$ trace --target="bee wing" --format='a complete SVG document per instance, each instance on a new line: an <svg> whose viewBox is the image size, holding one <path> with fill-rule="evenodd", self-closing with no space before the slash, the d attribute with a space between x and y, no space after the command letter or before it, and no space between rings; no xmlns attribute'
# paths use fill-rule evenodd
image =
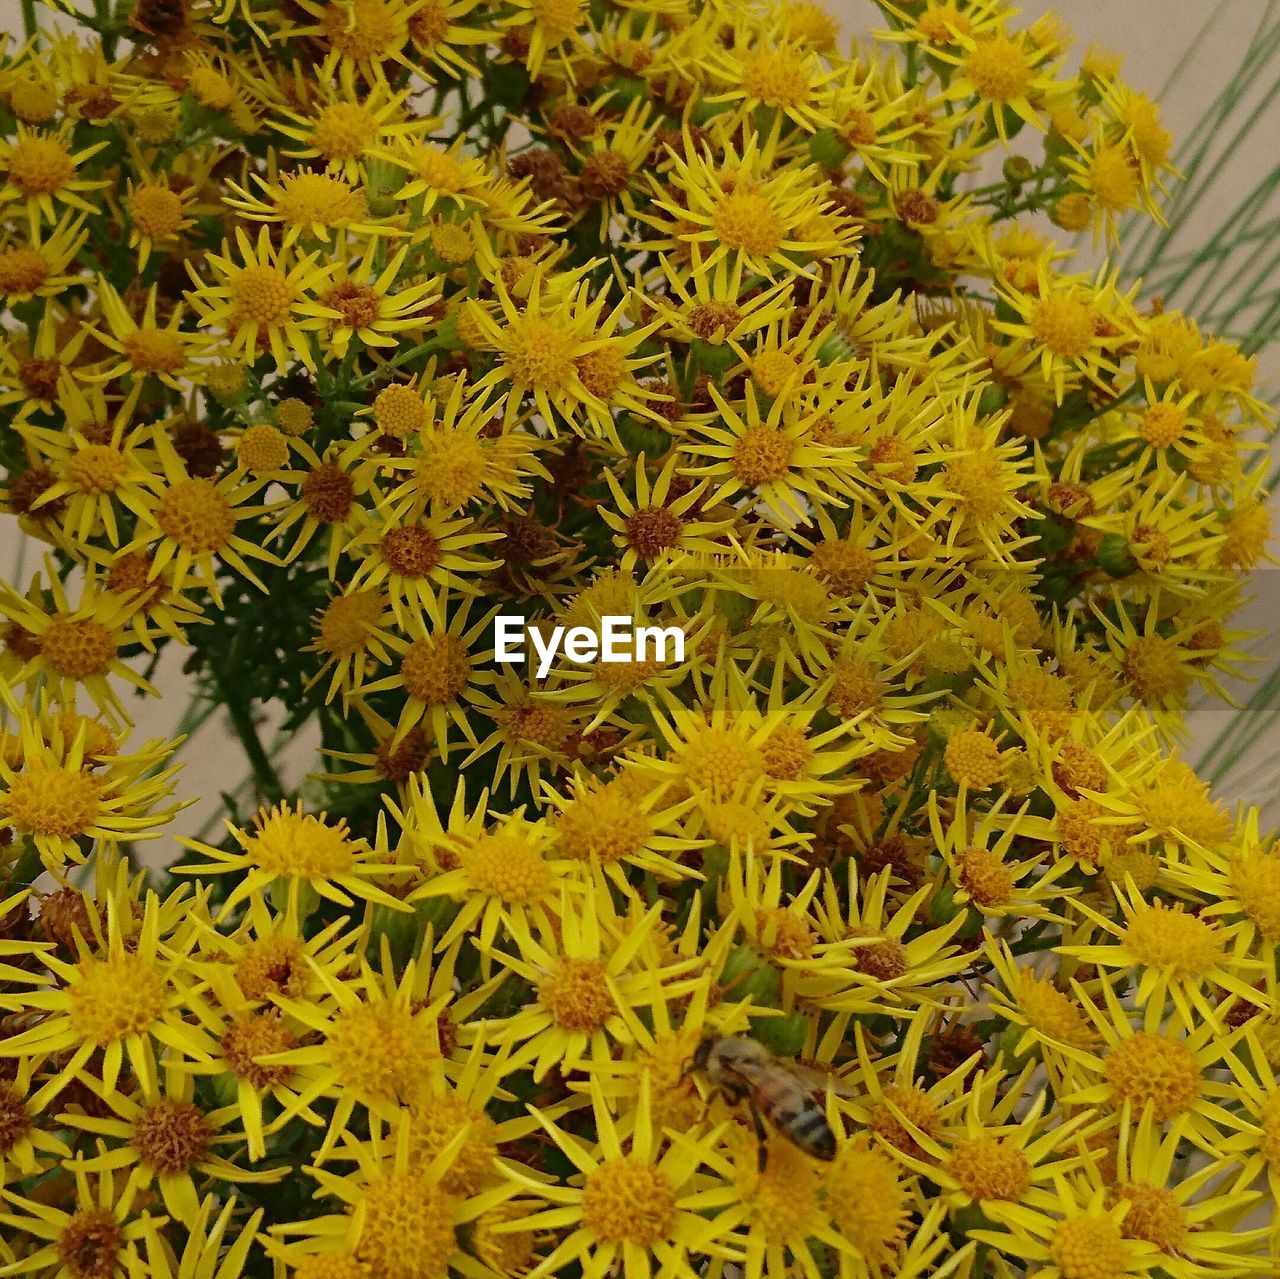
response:
<svg viewBox="0 0 1280 1279"><path fill-rule="evenodd" d="M768 1078L772 1070L776 1070L780 1063L748 1058L735 1059L729 1063L729 1068L747 1083L753 1085L757 1085Z"/></svg>
<svg viewBox="0 0 1280 1279"><path fill-rule="evenodd" d="M821 1067L798 1061L782 1059L778 1064L787 1070L807 1088L825 1095L829 1089L837 1096L851 1098L860 1095L852 1082Z"/></svg>

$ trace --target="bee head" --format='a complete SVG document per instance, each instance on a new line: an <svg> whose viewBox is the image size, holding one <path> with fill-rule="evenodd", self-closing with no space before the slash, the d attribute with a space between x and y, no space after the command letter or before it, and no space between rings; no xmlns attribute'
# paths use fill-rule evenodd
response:
<svg viewBox="0 0 1280 1279"><path fill-rule="evenodd" d="M691 1064L691 1068L697 1070L705 1070L712 1050L719 1037L712 1035L704 1035L696 1049Z"/></svg>

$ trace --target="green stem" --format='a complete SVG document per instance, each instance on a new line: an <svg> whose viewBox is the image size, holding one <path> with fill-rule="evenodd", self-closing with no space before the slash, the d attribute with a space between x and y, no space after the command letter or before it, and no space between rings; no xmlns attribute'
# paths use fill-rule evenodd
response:
<svg viewBox="0 0 1280 1279"><path fill-rule="evenodd" d="M33 40L38 32L38 24L36 13L35 0L21 0L21 8L24 36L27 41Z"/></svg>
<svg viewBox="0 0 1280 1279"><path fill-rule="evenodd" d="M236 690L232 689L217 666L211 664L211 669L219 690L221 702L226 706L233 727L244 749L261 796L269 802L276 802L284 796L284 788L276 771L261 742L248 705L237 696Z"/></svg>

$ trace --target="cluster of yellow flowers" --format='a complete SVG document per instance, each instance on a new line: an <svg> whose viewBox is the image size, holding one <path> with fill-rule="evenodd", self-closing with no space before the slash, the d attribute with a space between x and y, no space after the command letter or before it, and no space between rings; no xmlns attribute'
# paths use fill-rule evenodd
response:
<svg viewBox="0 0 1280 1279"><path fill-rule="evenodd" d="M851 47L816 0L96 0L91 12L52 12L0 61L0 502L40 565L0 595L0 1273L92 1279L649 1277L1199 1279L1275 1272L1280 1161L1280 850L1252 810L1229 815L1176 752L1188 697L1217 695L1239 655L1227 621L1269 538L1262 454L1270 424L1241 351L1075 258L1075 232L1109 250L1127 213L1157 218L1171 147L1156 108L1100 50L1073 66L1061 23L1020 24L1004 0L880 0L886 29ZM254 777L229 794L222 842L173 838L181 735L217 708L227 713ZM494 656L499 614L545 632L622 617L685 641L639 661L557 662L545 677ZM759 1088L719 1090L695 1061L705 1037L752 1036L832 1131L834 1157L818 1159ZM175 651L199 697L172 740L130 740L131 710ZM321 758L299 794L282 782L259 708L284 705L283 738L319 727Z"/></svg>

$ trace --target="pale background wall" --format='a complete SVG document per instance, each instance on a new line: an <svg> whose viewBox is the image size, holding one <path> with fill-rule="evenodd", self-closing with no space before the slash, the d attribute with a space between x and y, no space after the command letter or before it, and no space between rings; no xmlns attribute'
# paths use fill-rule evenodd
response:
<svg viewBox="0 0 1280 1279"><path fill-rule="evenodd" d="M1215 5L1203 0L1065 0L1054 6L1043 0L1028 0L1022 7L1028 21L1053 9L1071 27L1079 41L1075 56L1095 41L1125 53L1125 77L1137 87L1163 97L1164 117L1177 139L1186 135L1200 116L1204 106L1228 80L1248 46L1263 6L1262 0L1223 0ZM187 765L177 784L180 797L194 802L178 821L179 833L192 834L217 810L217 791L234 788L245 776L238 745L226 726L213 720L189 741L184 753ZM181 652L171 651L154 679L166 697L137 701L132 708L141 738L171 733L186 701ZM1187 229L1192 237L1216 227L1240 192L1239 180L1255 175L1260 163L1273 164L1276 156L1245 149L1225 169L1212 196L1196 209ZM1264 741L1254 754L1249 776L1239 776L1223 795L1261 802L1280 789L1277 745ZM38 563L37 547L18 548L15 522L0 518L0 564L9 580L27 579ZM1249 609L1246 623L1280 635L1280 594L1269 590L1272 573L1264 572L1258 600ZM883 25L870 0L825 0L854 35ZM1195 710L1191 717L1194 738L1207 742L1232 711L1216 707ZM314 740L298 741L285 769L286 778L297 782L314 763ZM1256 145L1271 148L1280 132L1280 110L1272 104L1267 125L1255 132ZM18 0L0 0L0 31L21 33ZM1189 49L1195 52L1171 95L1160 93ZM1272 354L1265 362L1270 391L1280 390L1280 367ZM161 846L151 854L161 863L170 859L174 849ZM20 572L14 572L19 554L23 560ZM1280 817L1280 807L1271 805L1274 817Z"/></svg>

